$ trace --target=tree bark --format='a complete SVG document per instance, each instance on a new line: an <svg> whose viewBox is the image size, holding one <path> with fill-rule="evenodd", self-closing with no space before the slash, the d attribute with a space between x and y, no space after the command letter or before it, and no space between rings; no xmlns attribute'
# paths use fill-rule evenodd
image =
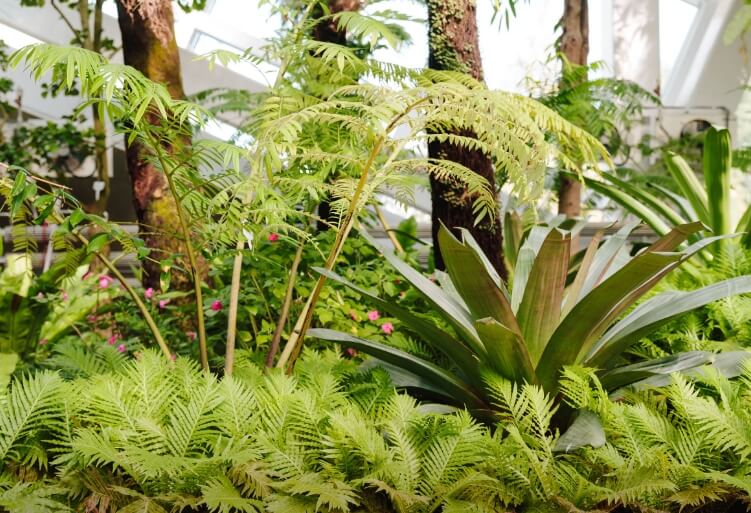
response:
<svg viewBox="0 0 751 513"><path fill-rule="evenodd" d="M561 25L563 30L560 41L560 51L572 65L587 66L589 43L588 12L588 0L564 0L564 13L561 21ZM581 184L579 180L559 176L558 207L558 212L570 218L581 216Z"/></svg>
<svg viewBox="0 0 751 513"><path fill-rule="evenodd" d="M165 86L173 98L182 98L184 94L181 77L179 52L174 33L174 21L171 0L117 0L118 18L121 32L124 63L133 67L150 79ZM143 263L143 286L159 289L161 269L159 261L174 255L185 255L185 245L181 240L177 206L162 172L149 163L145 157L147 149L137 142L127 145L126 152L127 164L130 176L135 209L138 219L140 233L151 253ZM190 277L185 273L171 272L170 287L187 291L192 287ZM159 119L153 119L153 123L159 123Z"/></svg>
<svg viewBox="0 0 751 513"><path fill-rule="evenodd" d="M479 80L483 80L483 75L477 28L476 0L428 0L429 44L429 68L464 72ZM475 226L473 208L473 199L462 184L454 180L440 180L431 176L432 220L432 232L434 244L436 268L445 268L437 236L441 223L450 229L465 228L473 235L492 264L504 279L507 275L503 257L502 228L498 211ZM493 163L487 155L448 143L434 141L429 144L429 156L453 161L461 164L484 177L495 191L496 184ZM471 132L460 135L472 136Z"/></svg>

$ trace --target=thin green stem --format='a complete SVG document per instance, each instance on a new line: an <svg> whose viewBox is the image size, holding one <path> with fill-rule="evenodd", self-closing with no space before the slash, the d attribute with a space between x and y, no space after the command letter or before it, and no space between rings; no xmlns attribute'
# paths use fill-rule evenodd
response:
<svg viewBox="0 0 751 513"><path fill-rule="evenodd" d="M201 367L205 371L209 370L207 344L206 340L205 323L203 308L203 299L201 287L201 280L194 249L191 240L190 233L181 204L177 199L178 196L172 175L173 170L169 170L163 150L158 142L153 145L158 159L163 170L171 193L175 201L176 211L180 225L191 269L192 278L196 303L197 328L199 339L199 351Z"/></svg>
<svg viewBox="0 0 751 513"><path fill-rule="evenodd" d="M236 253L233 264L233 270L230 288L230 300L227 333L227 349L225 354L230 356L230 361L225 355L225 373L231 374L234 363L234 349L237 330L237 316L239 297L240 282L242 267L242 249L245 242L241 240L237 242ZM309 17L313 9L317 2L310 1L300 21L295 28L295 33L293 39L295 44L299 42L302 36L302 27ZM282 82L292 57L288 54L281 62L272 90L276 90ZM248 190L244 199L246 204L252 200L252 191ZM260 155L256 154L255 162L261 162ZM267 174L270 181L273 179L270 170Z"/></svg>

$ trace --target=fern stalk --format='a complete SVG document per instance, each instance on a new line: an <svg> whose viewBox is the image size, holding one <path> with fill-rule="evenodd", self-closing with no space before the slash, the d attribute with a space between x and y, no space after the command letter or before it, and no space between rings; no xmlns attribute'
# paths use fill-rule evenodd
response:
<svg viewBox="0 0 751 513"><path fill-rule="evenodd" d="M158 159L163 170L172 195L175 199L176 211L184 240L191 270L192 279L196 301L197 328L199 339L199 352L201 367L205 372L209 369L204 315L203 308L203 300L201 286L201 282L194 250L190 237L190 233L174 182L172 176L175 169L169 171L163 149L158 141L154 142L152 138L152 145L155 149Z"/></svg>
<svg viewBox="0 0 751 513"><path fill-rule="evenodd" d="M131 297L148 326L161 350L170 363L172 360L172 355L159 329L145 304L141 299L138 293L128 284L126 279L110 259L98 251L93 252L113 276L115 276L126 291ZM74 234L81 243L88 247L89 241L86 237L75 231ZM59 214L53 212L51 216L57 225L62 224L63 221Z"/></svg>
<svg viewBox="0 0 751 513"><path fill-rule="evenodd" d="M225 373L231 375L234 364L234 357L237 328L237 315L239 303L239 296L240 280L242 269L242 252L245 243L241 238L236 244L236 254L234 258L230 289L230 302L228 312L228 318L227 337L225 353ZM317 2L311 0L295 30L294 42L298 43L302 36L302 27L310 16ZM282 81L290 62L290 58L288 57L281 62L272 90L276 90ZM244 199L246 204L252 200L252 191L248 190ZM277 349L270 350L269 354L272 361ZM295 285L288 285L288 290ZM270 182L272 177L268 172ZM289 281L293 281L292 274ZM281 318L279 324L283 325Z"/></svg>
<svg viewBox="0 0 751 513"><path fill-rule="evenodd" d="M289 314L290 309L296 281L298 267L301 262L304 246L301 240L296 252L289 275L289 278L282 308L272 340L266 360L266 367L269 368L273 367L274 359L279 348L283 329Z"/></svg>
<svg viewBox="0 0 751 513"><path fill-rule="evenodd" d="M356 220L357 206L377 157L384 145L391 132L405 116L409 115L414 109L429 99L425 97L408 106L405 110L394 118L385 129L374 145L365 164L344 218L342 228L338 231L336 239L325 264L325 270L331 271ZM314 309L326 280L325 276L321 273L312 294L308 300L277 364L278 369L288 364L287 372L292 372L294 364L301 352L305 333L310 326ZM400 151L401 145L395 149L391 157Z"/></svg>
<svg viewBox="0 0 751 513"><path fill-rule="evenodd" d="M395 235L391 229L381 210L378 205L374 205L374 209L377 217L383 228L388 238L389 238L397 253L400 254L404 253L404 249Z"/></svg>

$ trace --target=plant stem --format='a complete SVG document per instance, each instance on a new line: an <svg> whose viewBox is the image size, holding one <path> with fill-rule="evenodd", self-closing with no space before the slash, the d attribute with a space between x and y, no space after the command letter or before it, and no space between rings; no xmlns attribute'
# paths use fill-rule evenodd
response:
<svg viewBox="0 0 751 513"><path fill-rule="evenodd" d="M398 254L404 253L404 249L395 235L391 229L381 210L378 205L374 205L374 208L376 215L384 230Z"/></svg>
<svg viewBox="0 0 751 513"><path fill-rule="evenodd" d="M408 106L403 112L393 118L375 142L364 166L348 208L343 218L342 228L337 234L335 241L325 265L326 270L331 271L355 222L359 202L362 195L375 162L391 132L404 117L408 115L419 105L430 99L425 97ZM276 366L280 368L288 364L286 372L291 373L297 358L301 352L305 334L311 323L314 309L326 280L322 274L318 279L315 287L298 320L292 333Z"/></svg>
<svg viewBox="0 0 751 513"><path fill-rule="evenodd" d="M230 291L228 318L228 327L225 354L225 375L232 375L233 371L235 350L239 294L239 279L237 288L234 285L234 276L240 276L242 265L242 252L244 245L244 241L238 241L235 249L236 252L233 263L232 285Z"/></svg>
<svg viewBox="0 0 751 513"><path fill-rule="evenodd" d="M273 367L274 358L279 349L282 332L288 316L291 305L297 275L297 271L302 258L304 246L301 240L291 267L286 291L281 312L269 349L265 364L267 368Z"/></svg>
<svg viewBox="0 0 751 513"><path fill-rule="evenodd" d="M157 157L164 172L170 190L175 202L176 211L180 225L191 269L192 278L196 303L197 326L199 339L199 351L201 367L205 371L209 370L204 314L203 309L203 300L201 286L201 281L194 249L191 241L190 234L181 203L178 199L177 191L172 176L173 170L168 170L167 162L159 141L152 145L156 151Z"/></svg>
<svg viewBox="0 0 751 513"><path fill-rule="evenodd" d="M232 361L228 362L225 356L225 373L231 374L234 361L234 347L237 328L236 324L239 296L240 280L242 268L242 254L240 250L244 246L244 241L239 241L236 248L237 252L234 259L230 290L230 299L227 334L228 333L226 354L230 352L230 336L232 339ZM295 33L293 39L296 44L302 38L302 27L309 17L317 1L310 1L300 21L295 29ZM290 59L288 55L281 63L271 91L276 90L282 82L284 76L289 65ZM244 199L246 204L252 200L252 191L248 191ZM272 177L269 171L269 181ZM260 162L260 158L255 159Z"/></svg>
<svg viewBox="0 0 751 513"><path fill-rule="evenodd" d="M126 279L111 260L99 252L93 252L97 257L108 270L111 274L115 276L129 295L136 305L160 348L167 359L172 362L172 355L159 329L145 304L141 299L137 292L128 284ZM82 244L88 245L89 240L78 232L73 233ZM62 224L62 219L57 213L53 213L52 217L56 224Z"/></svg>

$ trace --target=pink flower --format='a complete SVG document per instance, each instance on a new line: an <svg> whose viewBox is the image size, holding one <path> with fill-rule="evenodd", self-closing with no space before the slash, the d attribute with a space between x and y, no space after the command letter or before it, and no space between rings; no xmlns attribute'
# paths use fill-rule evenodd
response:
<svg viewBox="0 0 751 513"><path fill-rule="evenodd" d="M46 339L40 339L38 342L39 345L42 346L47 344L48 342L48 340Z"/></svg>
<svg viewBox="0 0 751 513"><path fill-rule="evenodd" d="M107 289L110 284L113 280L112 278L107 275L102 275L99 279L99 287L102 289Z"/></svg>
<svg viewBox="0 0 751 513"><path fill-rule="evenodd" d="M358 320L357 315L357 314L354 310L350 310L349 314L352 319L352 320L356 321Z"/></svg>
<svg viewBox="0 0 751 513"><path fill-rule="evenodd" d="M144 291L144 295L147 299L151 299L153 297L154 293L154 290L151 286Z"/></svg>
<svg viewBox="0 0 751 513"><path fill-rule="evenodd" d="M110 345L115 345L116 341L119 339L119 335L117 334L113 334L108 338L107 343Z"/></svg>
<svg viewBox="0 0 751 513"><path fill-rule="evenodd" d="M97 316L95 315L89 315L87 316L87 320L89 323L93 323L97 321Z"/></svg>
<svg viewBox="0 0 751 513"><path fill-rule="evenodd" d="M197 337L197 333L194 331L187 331L186 334L187 338L191 340L195 340Z"/></svg>
<svg viewBox="0 0 751 513"><path fill-rule="evenodd" d="M172 361L176 361L177 355L173 353L170 356L170 357Z"/></svg>
<svg viewBox="0 0 751 513"><path fill-rule="evenodd" d="M63 301L67 301L69 297L66 291L61 291L61 297Z"/></svg>
<svg viewBox="0 0 751 513"><path fill-rule="evenodd" d="M121 353L122 353L126 352L126 348L125 344L121 344L117 346L117 351Z"/></svg>
<svg viewBox="0 0 751 513"><path fill-rule="evenodd" d="M280 236L276 233L273 233L273 232L268 235L268 241L270 242L274 242L278 241L279 237Z"/></svg>
<svg viewBox="0 0 751 513"><path fill-rule="evenodd" d="M367 313L367 316L370 321L375 321L379 319L380 317L380 315L378 311L376 310L372 310Z"/></svg>
<svg viewBox="0 0 751 513"><path fill-rule="evenodd" d="M394 328L393 324L391 322L387 322L381 325L381 329L384 333L389 334L393 333Z"/></svg>
<svg viewBox="0 0 751 513"><path fill-rule="evenodd" d="M164 309L170 302L170 300L160 300L158 304L158 306L160 309Z"/></svg>
<svg viewBox="0 0 751 513"><path fill-rule="evenodd" d="M218 311L222 310L223 306L221 302L222 301L216 300L212 302L211 307L210 305L211 310L218 312Z"/></svg>
<svg viewBox="0 0 751 513"><path fill-rule="evenodd" d="M345 351L346 355L350 357L354 357L357 356L358 353L356 349L352 348L347 348Z"/></svg>

